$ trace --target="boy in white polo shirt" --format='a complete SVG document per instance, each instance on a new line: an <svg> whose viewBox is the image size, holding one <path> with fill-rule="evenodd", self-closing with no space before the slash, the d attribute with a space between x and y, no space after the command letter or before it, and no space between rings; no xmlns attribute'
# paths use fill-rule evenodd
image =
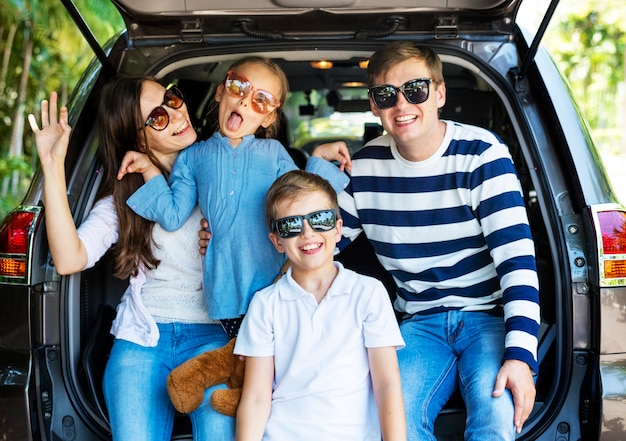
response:
<svg viewBox="0 0 626 441"><path fill-rule="evenodd" d="M271 231L269 237L278 251L286 254L292 266L278 282L255 293L239 332L234 352L247 357L243 390L237 414L237 440L301 440L325 441L342 440L406 440L406 425L396 351L404 345L387 292L380 281L346 269L333 259L336 242L341 239L341 223L336 194L328 182L316 175L299 170L288 173L277 179L267 193L265 211Z"/></svg>

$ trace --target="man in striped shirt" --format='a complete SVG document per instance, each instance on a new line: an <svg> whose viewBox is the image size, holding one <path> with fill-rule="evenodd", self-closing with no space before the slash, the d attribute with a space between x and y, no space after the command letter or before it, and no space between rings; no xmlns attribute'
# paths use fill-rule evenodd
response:
<svg viewBox="0 0 626 441"><path fill-rule="evenodd" d="M459 386L467 408L466 440L514 440L534 406L535 390L532 376L537 370L537 337L539 325L538 284L532 239L519 182L508 149L497 136L484 129L439 119L438 110L445 104L446 91L440 58L431 49L404 42L394 42L378 50L370 59L367 75L372 112L380 118L386 134L370 142L353 157L351 183L339 196L344 222L342 249L363 231L374 248L380 262L393 276L398 288L395 308L402 316L401 330L407 346L398 353L403 386L409 440L435 440L433 430L435 418Z"/></svg>

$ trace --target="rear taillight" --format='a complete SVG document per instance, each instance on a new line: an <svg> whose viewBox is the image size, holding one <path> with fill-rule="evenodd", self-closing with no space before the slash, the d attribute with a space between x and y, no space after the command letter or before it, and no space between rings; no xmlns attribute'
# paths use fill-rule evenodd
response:
<svg viewBox="0 0 626 441"><path fill-rule="evenodd" d="M626 211L615 207L615 209L599 210L595 212L595 217L600 236L598 243L599 250L600 276L601 285L606 286L626 285Z"/></svg>
<svg viewBox="0 0 626 441"><path fill-rule="evenodd" d="M11 283L25 283L26 281L29 268L32 239L39 215L40 207L18 207L5 218L0 228L0 281Z"/></svg>

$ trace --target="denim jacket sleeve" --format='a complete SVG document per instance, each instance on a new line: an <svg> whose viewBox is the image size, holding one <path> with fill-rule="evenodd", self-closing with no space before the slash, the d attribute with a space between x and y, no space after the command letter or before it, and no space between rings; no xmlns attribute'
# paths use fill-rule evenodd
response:
<svg viewBox="0 0 626 441"><path fill-rule="evenodd" d="M347 174L343 172L333 163L318 157L309 157L306 166L306 171L317 174L327 180L338 194L344 190L348 184L350 180Z"/></svg>
<svg viewBox="0 0 626 441"><path fill-rule="evenodd" d="M189 165L188 149L180 153L173 167L168 185L163 175L158 175L147 182L128 198L127 205L136 213L146 219L157 222L165 231L174 231L181 227L189 217L197 204L197 185L193 174L193 170Z"/></svg>

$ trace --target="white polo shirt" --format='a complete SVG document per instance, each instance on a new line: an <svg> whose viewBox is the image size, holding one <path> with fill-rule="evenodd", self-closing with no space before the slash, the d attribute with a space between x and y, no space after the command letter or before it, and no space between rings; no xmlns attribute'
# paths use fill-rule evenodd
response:
<svg viewBox="0 0 626 441"><path fill-rule="evenodd" d="M277 283L257 292L252 300L239 332L234 352L246 356L274 356L275 369L271 412L263 437L265 441L305 440L318 441L372 440L380 441L381 437L377 409L370 376L367 348L394 346L400 350L404 345L388 294L381 282L373 278L358 274L335 262L339 272L328 292L319 305L313 295L302 289L292 278L291 269Z"/></svg>

